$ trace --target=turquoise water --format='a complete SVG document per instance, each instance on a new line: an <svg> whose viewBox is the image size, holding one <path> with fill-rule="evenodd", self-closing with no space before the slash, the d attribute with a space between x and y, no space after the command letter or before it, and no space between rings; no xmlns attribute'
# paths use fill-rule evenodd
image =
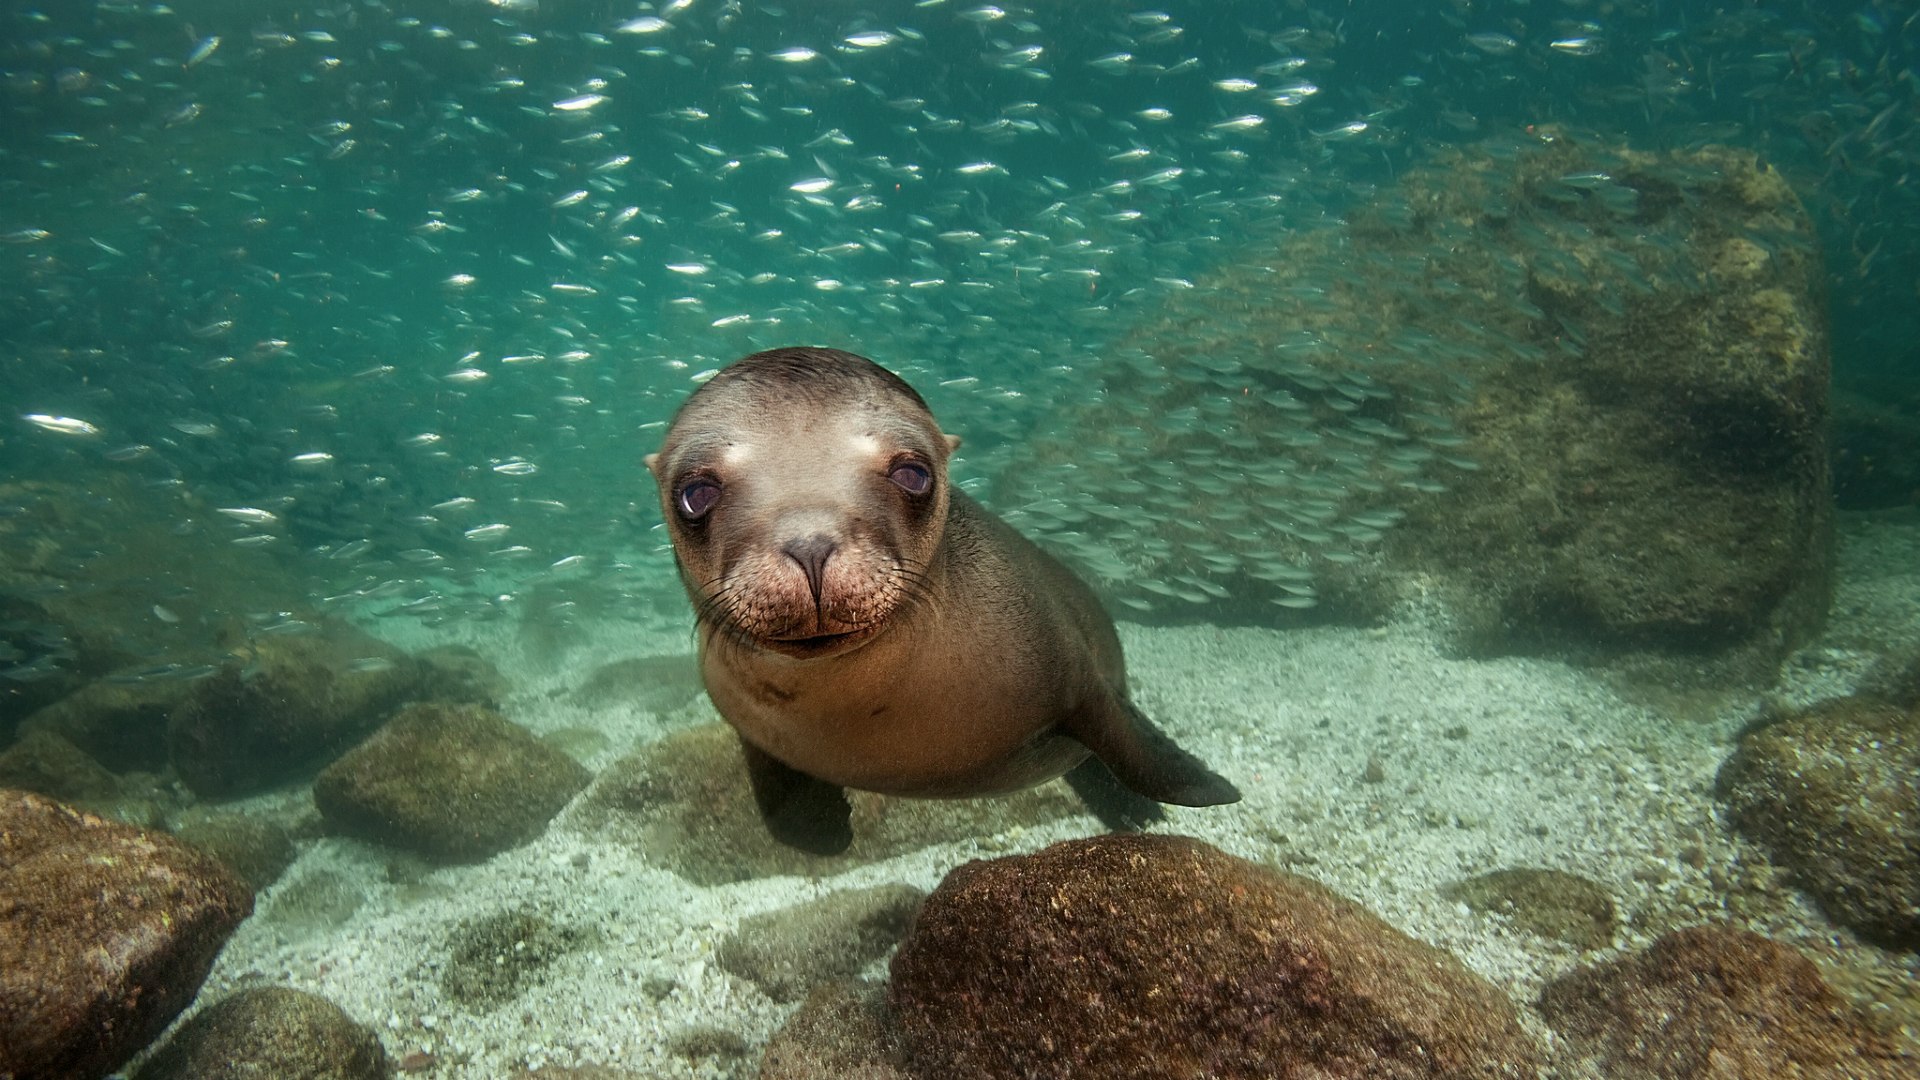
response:
<svg viewBox="0 0 1920 1080"><path fill-rule="evenodd" d="M775 345L828 345L867 355L911 381L964 444L954 472L965 487L1072 563L1124 618L1204 655L1199 627L1373 624L1381 614L1328 589L1479 469L1459 418L1511 364L1569 364L1649 293L1706 303L1709 257L1689 246L1727 151L1781 177L1804 207L1813 236L1785 216L1740 237L1774 265L1818 264L1837 388L1891 409L1869 435L1841 420L1839 465L1919 441L1920 21L1911 4L1620 2L989 2L421 0L153 3L0 1L0 424L0 739L30 712L102 675L118 683L199 684L225 667L257 672L259 643L343 615L409 645L511 621L528 640L564 641L586 624L690 625L644 459L684 395L728 361ZM1404 246L1440 203L1512 222L1495 241L1439 231L1426 249ZM1545 279L1593 287L1584 321L1544 312L1530 286ZM1864 506L1911 506L1912 483L1870 484L1840 482ZM1135 659L1166 687L1190 674L1182 654ZM48 621L55 608L112 625Z"/></svg>
<svg viewBox="0 0 1920 1080"><path fill-rule="evenodd" d="M178 481L210 505L274 515L200 522L211 539L266 546L308 566L329 596L383 587L407 602L456 593L463 576L504 574L458 602L456 615L484 615L517 580L567 558L663 571L651 494L636 468L674 404L704 372L757 348L798 342L846 346L898 369L928 394L948 429L966 435L970 483L984 486L1056 408L1095 396L1117 341L1176 302L1205 313L1194 285L1286 237L1330 225L1450 144L1517 153L1557 137L1654 151L1712 144L1750 149L1789 177L1823 231L1841 378L1910 368L1914 124L1911 13L1897 5L1721 9L1693 4L1279 5L696 3L9 4L5 16L6 126L0 168L8 469L21 477L104 462L143 482Z"/></svg>

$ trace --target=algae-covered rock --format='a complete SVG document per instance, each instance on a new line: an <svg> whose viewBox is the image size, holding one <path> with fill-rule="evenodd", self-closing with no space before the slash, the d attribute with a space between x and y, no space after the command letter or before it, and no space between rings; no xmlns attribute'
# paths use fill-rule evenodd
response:
<svg viewBox="0 0 1920 1080"><path fill-rule="evenodd" d="M168 764L166 737L168 713L191 691L192 682L174 679L141 679L130 673L124 678L109 677L94 681L28 717L21 726L22 734L43 730L70 740L111 772L160 771Z"/></svg>
<svg viewBox="0 0 1920 1080"><path fill-rule="evenodd" d="M1777 1077L1798 1080L1889 1080L1916 1075L1920 1062L1876 1030L1824 982L1815 964L1790 948L1745 930L1701 925L1668 933L1642 952L1575 971L1550 983L1542 993L1538 1007L1555 1029L1608 1080L1712 1080Z"/></svg>
<svg viewBox="0 0 1920 1080"><path fill-rule="evenodd" d="M1538 1052L1519 1025L1511 1002L1448 954L1407 937L1361 907L1309 880L1268 870L1189 838L1154 835L1115 835L1058 843L1034 854L967 863L951 872L927 899L892 964L890 1003L916 1073L998 1080L1045 1078L1284 1080L1533 1077L1539 1072Z"/></svg>
<svg viewBox="0 0 1920 1080"><path fill-rule="evenodd" d="M749 917L718 948L715 960L722 969L752 982L776 1002L796 1002L816 984L851 977L896 945L925 894L907 885L887 885L870 888L838 891L802 904Z"/></svg>
<svg viewBox="0 0 1920 1080"><path fill-rule="evenodd" d="M32 794L0 790L0 1076L87 1079L105 1076L154 1038L191 1002L228 937L251 910L251 893L214 859L168 836L111 822Z"/></svg>
<svg viewBox="0 0 1920 1080"><path fill-rule="evenodd" d="M1811 224L1782 177L1747 153L1717 147L1652 153L1549 133L1538 139L1444 150L1333 225L1242 237L1241 253L1102 350L1109 364L1077 371L1090 390L1062 402L1031 444L998 469L990 502L1080 568L1130 618L1173 621L1375 621L1402 599L1424 597L1445 603L1463 648L1494 653L1553 647L1571 653L1754 651L1763 670L1818 629L1830 595L1831 542L1826 440L1828 353L1820 260Z"/></svg>
<svg viewBox="0 0 1920 1080"><path fill-rule="evenodd" d="M80 691L99 678L141 670L183 670L219 661L221 633L238 612L296 610L306 603L309 584L261 548L231 544L229 525L202 502L193 485L156 485L119 466L75 463L59 471L62 478L0 481L0 583L0 654L8 668L23 667L28 673L0 680L0 741L28 714ZM123 765L107 750L69 732L68 737L115 771L152 764Z"/></svg>
<svg viewBox="0 0 1920 1080"><path fill-rule="evenodd" d="M914 801L849 790L854 840L846 854L819 858L780 844L771 837L755 806L736 735L724 724L715 722L668 735L607 768L585 800L581 819L638 844L673 871L696 884L711 885L784 874L831 874L938 843L976 838L1085 812L1082 804L1063 783L1052 783L1000 798Z"/></svg>
<svg viewBox="0 0 1920 1080"><path fill-rule="evenodd" d="M536 982L554 961L585 946L590 939L582 931L556 923L532 911L507 911L464 922L449 936L447 957L439 979L449 998L472 1011L481 1011L512 999Z"/></svg>
<svg viewBox="0 0 1920 1080"><path fill-rule="evenodd" d="M0 787L34 792L56 799L72 802L85 802L109 798L117 791L118 783L114 775L67 739L45 730L29 730L11 746L0 750Z"/></svg>
<svg viewBox="0 0 1920 1080"><path fill-rule="evenodd" d="M375 1034L324 997L283 986L242 990L196 1013L135 1073L135 1080L257 1080L268 1076L304 1080L384 1080L389 1074L387 1055Z"/></svg>
<svg viewBox="0 0 1920 1080"><path fill-rule="evenodd" d="M1502 915L1520 930L1589 950L1611 945L1618 922L1614 902L1606 889L1593 881L1564 871L1534 868L1515 868L1490 872L1448 886L1442 894L1479 911Z"/></svg>
<svg viewBox="0 0 1920 1080"><path fill-rule="evenodd" d="M183 782L202 797L226 797L264 790L315 769L380 725L399 704L415 696L421 684L420 664L397 649L346 625L328 622L320 632L268 637L247 644L216 673L197 682L170 715L167 733L170 759Z"/></svg>
<svg viewBox="0 0 1920 1080"><path fill-rule="evenodd" d="M490 709L475 705L455 706L422 703L410 706L323 771L314 782L314 799L328 825L343 833L399 847L444 862L474 862L533 839L589 780L588 770Z"/></svg>
<svg viewBox="0 0 1920 1080"><path fill-rule="evenodd" d="M480 704L497 709L510 691L510 684L489 659L472 648L458 645L444 645L413 654L414 659L421 665L420 682L415 695L419 699L451 704Z"/></svg>
<svg viewBox="0 0 1920 1080"><path fill-rule="evenodd" d="M1889 948L1920 949L1920 771L1920 706L1905 707L1875 698L1855 697L1826 702L1747 732L1719 772L1718 787L1733 824L1793 871L1794 878L1832 919Z"/></svg>

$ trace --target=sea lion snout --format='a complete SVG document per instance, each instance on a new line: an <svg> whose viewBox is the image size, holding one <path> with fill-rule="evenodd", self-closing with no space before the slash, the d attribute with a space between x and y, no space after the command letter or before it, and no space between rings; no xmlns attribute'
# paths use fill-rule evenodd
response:
<svg viewBox="0 0 1920 1080"><path fill-rule="evenodd" d="M713 529L726 534L726 543L714 555L715 582L705 590L717 600L711 614L725 619L735 631L762 646L791 655L818 655L830 646L845 648L881 629L902 601L907 580L897 542L885 529L849 516L831 524L809 514L776 515L740 490L733 509L740 517L716 517Z"/></svg>
<svg viewBox="0 0 1920 1080"><path fill-rule="evenodd" d="M821 602L822 581L826 564L838 545L830 536L816 534L788 541L782 545L781 551L798 565L806 577L817 607Z"/></svg>

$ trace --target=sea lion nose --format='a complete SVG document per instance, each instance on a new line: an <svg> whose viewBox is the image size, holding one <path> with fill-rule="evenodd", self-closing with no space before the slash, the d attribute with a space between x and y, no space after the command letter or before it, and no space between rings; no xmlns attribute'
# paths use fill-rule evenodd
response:
<svg viewBox="0 0 1920 1080"><path fill-rule="evenodd" d="M817 534L792 540L783 545L782 552L790 558L801 568L807 579L816 605L820 602L824 570L827 562L836 549L836 543L828 536Z"/></svg>

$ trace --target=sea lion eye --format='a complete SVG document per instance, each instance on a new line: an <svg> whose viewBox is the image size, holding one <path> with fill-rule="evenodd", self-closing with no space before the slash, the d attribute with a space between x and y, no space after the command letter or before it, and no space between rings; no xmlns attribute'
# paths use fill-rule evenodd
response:
<svg viewBox="0 0 1920 1080"><path fill-rule="evenodd" d="M909 494L918 495L926 494L932 486L932 476L930 470L919 462L908 460L895 464L888 475L890 481Z"/></svg>
<svg viewBox="0 0 1920 1080"><path fill-rule="evenodd" d="M677 508L682 517L689 522L701 520L709 513L719 498L721 489L719 483L709 478L699 477L688 482L679 491L676 497Z"/></svg>

